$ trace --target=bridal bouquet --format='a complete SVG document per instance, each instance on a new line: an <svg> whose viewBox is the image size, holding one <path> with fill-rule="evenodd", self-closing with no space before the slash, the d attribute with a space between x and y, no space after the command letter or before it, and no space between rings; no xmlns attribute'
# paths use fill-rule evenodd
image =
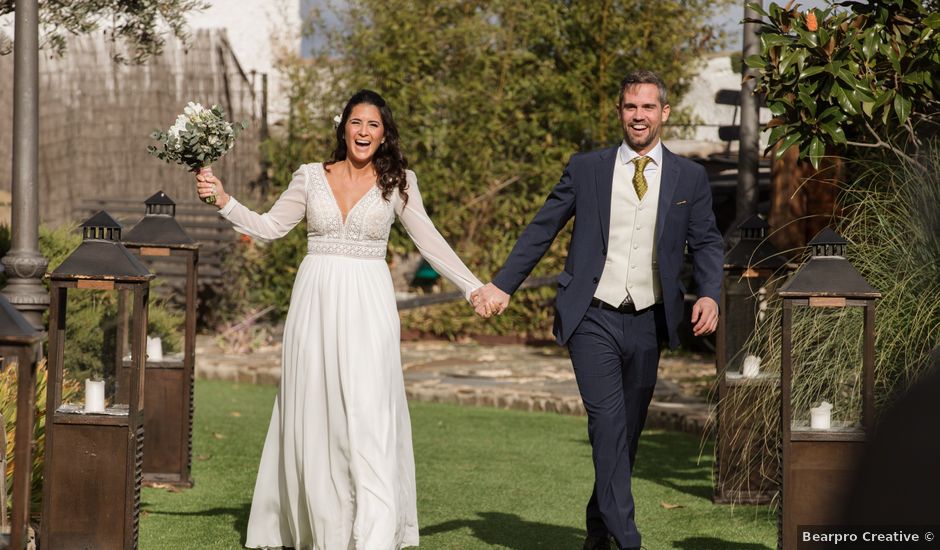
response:
<svg viewBox="0 0 940 550"><path fill-rule="evenodd" d="M211 175L210 165L232 148L239 131L247 128L247 122L234 124L227 121L221 109L217 104L208 109L198 103L189 102L175 122L166 132L157 129L150 136L160 142L159 146L150 145L147 151L162 160L186 166L191 171ZM211 196L202 200L210 204L215 203L215 197Z"/></svg>

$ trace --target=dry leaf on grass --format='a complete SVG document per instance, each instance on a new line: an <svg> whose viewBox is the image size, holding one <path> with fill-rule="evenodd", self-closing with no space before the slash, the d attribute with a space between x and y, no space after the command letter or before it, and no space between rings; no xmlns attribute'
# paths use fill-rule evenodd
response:
<svg viewBox="0 0 940 550"><path fill-rule="evenodd" d="M680 508L684 508L684 506L680 504L674 504L668 503L664 501L661 501L660 506L665 509L668 510Z"/></svg>
<svg viewBox="0 0 940 550"><path fill-rule="evenodd" d="M195 456L196 460L202 461L206 461L212 458L212 454L202 454Z"/></svg>
<svg viewBox="0 0 940 550"><path fill-rule="evenodd" d="M226 437L224 434L216 432L213 432L212 436L214 437L212 438L218 439L220 440L225 438Z"/></svg>
<svg viewBox="0 0 940 550"><path fill-rule="evenodd" d="M238 411L233 411L229 413L230 416L235 417L240 417L241 415L242 414Z"/></svg>

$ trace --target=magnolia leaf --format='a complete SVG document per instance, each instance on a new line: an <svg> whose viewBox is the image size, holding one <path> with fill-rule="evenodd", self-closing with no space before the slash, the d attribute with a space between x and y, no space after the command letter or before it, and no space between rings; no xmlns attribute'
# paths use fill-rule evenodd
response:
<svg viewBox="0 0 940 550"><path fill-rule="evenodd" d="M796 143L802 139L802 135L798 133L793 133L784 137L777 149L776 157L777 159L781 158L788 149Z"/></svg>
<svg viewBox="0 0 940 550"><path fill-rule="evenodd" d="M816 75L826 70L824 66L818 65L814 65L807 68L800 73L800 78L804 78Z"/></svg>
<svg viewBox="0 0 940 550"><path fill-rule="evenodd" d="M842 127L833 122L828 122L820 125L821 128L832 138L833 142L838 144L842 144L846 142L846 138Z"/></svg>
<svg viewBox="0 0 940 550"><path fill-rule="evenodd" d="M825 143L817 137L813 137L810 143L808 151L808 155L814 168L818 170L820 160L825 152Z"/></svg>
<svg viewBox="0 0 940 550"><path fill-rule="evenodd" d="M827 108L819 115L818 119L821 121L826 121L834 118L841 114L841 110L838 106L832 105ZM845 118L843 116L839 118Z"/></svg>
<svg viewBox="0 0 940 550"><path fill-rule="evenodd" d="M761 44L763 50L767 49L773 46L791 45L792 39L786 36L777 34L765 34L760 35Z"/></svg>
<svg viewBox="0 0 940 550"><path fill-rule="evenodd" d="M940 30L940 13L933 13L927 17L923 20L923 24L931 29L936 30Z"/></svg>
<svg viewBox="0 0 940 550"><path fill-rule="evenodd" d="M762 68L766 65L766 60L760 55L757 54L746 57L745 62L749 68Z"/></svg>
<svg viewBox="0 0 940 550"><path fill-rule="evenodd" d="M854 106L843 88L841 88L838 84L834 84L831 92L832 96L836 99L839 104L846 113L853 116L858 114L858 109Z"/></svg>
<svg viewBox="0 0 940 550"><path fill-rule="evenodd" d="M911 113L911 101L899 93L895 95L894 102L894 109L897 115L900 125L906 123Z"/></svg>
<svg viewBox="0 0 940 550"><path fill-rule="evenodd" d="M880 37L879 28L877 27L873 27L866 30L864 34L864 39L862 45L862 54L866 60L870 60L873 56L877 48Z"/></svg>
<svg viewBox="0 0 940 550"><path fill-rule="evenodd" d="M811 118L815 119L816 115L816 101L809 94L802 90L801 89L798 93L799 100L801 104L801 106L808 110Z"/></svg>
<svg viewBox="0 0 940 550"><path fill-rule="evenodd" d="M787 104L781 101L774 101L769 103L768 107L772 115L778 117L786 113L787 109Z"/></svg>

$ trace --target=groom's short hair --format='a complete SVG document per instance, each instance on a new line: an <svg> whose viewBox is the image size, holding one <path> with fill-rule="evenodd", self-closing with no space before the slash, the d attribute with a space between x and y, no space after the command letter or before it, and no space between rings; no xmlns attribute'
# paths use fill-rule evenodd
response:
<svg viewBox="0 0 940 550"><path fill-rule="evenodd" d="M618 105L622 105L624 93L628 87L640 84L654 84L658 87L660 101L662 106L668 105L666 86L662 78L655 72L641 69L628 73L621 82Z"/></svg>

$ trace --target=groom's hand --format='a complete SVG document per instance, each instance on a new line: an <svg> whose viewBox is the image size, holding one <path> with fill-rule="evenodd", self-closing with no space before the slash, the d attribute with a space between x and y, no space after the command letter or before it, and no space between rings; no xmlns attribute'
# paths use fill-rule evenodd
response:
<svg viewBox="0 0 940 550"><path fill-rule="evenodd" d="M697 300L692 309L691 322L693 325L693 335L700 336L710 334L716 330L718 321L718 305L712 298L706 297L702 297Z"/></svg>
<svg viewBox="0 0 940 550"><path fill-rule="evenodd" d="M474 306L476 313L485 318L492 316L494 314L501 314L509 304L510 296L501 290L492 283L489 283L477 289L471 293L471 302Z"/></svg>

